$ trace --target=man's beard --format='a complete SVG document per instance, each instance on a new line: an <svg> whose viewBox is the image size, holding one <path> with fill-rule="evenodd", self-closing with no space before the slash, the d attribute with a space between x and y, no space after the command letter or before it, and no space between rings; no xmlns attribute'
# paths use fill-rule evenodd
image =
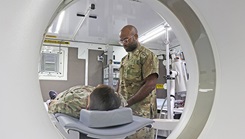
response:
<svg viewBox="0 0 245 139"><path fill-rule="evenodd" d="M129 45L128 46L125 50L127 51L125 52L130 52L134 51L137 47L137 42L136 42L134 43L133 43Z"/></svg>

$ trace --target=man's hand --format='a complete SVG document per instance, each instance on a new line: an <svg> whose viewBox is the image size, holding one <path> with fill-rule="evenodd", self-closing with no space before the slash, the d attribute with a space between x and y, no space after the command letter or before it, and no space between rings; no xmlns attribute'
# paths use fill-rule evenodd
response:
<svg viewBox="0 0 245 139"><path fill-rule="evenodd" d="M150 74L149 76L145 78L143 86L142 86L136 94L127 101L128 105L126 106L129 107L145 99L155 88L157 81L158 76L155 72L154 74Z"/></svg>

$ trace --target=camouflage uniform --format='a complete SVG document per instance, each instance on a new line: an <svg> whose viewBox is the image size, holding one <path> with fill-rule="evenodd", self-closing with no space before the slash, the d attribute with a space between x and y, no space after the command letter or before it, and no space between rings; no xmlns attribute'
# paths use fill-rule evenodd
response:
<svg viewBox="0 0 245 139"><path fill-rule="evenodd" d="M83 86L80 85L72 87L71 88L60 93L58 95L54 100L52 100L49 106L49 113L62 113L78 118L80 117L80 110L82 109L86 109L88 101L88 97L92 92L95 88L96 87L88 86Z"/></svg>
<svg viewBox="0 0 245 139"><path fill-rule="evenodd" d="M142 86L144 83L144 79L148 76L153 73L157 73L158 74L159 65L158 59L155 54L148 49L142 46L140 46L133 52L129 52L126 56L122 58L120 70L120 78L119 91L127 101L129 99L134 95L135 95ZM131 106L132 109L134 114L135 115L147 118L155 118L156 116L156 94L155 89L149 96L140 102ZM135 134L129 137L126 138L130 139L149 139L154 138L154 130L149 128L143 128Z"/></svg>

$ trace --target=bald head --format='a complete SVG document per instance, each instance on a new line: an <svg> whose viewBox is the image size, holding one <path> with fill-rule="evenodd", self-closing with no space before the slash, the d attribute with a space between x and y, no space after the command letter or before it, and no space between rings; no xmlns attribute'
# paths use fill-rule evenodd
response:
<svg viewBox="0 0 245 139"><path fill-rule="evenodd" d="M123 32L126 32L130 34L128 35L133 35L138 34L138 32L136 28L132 25L128 25L124 26L121 30L121 34Z"/></svg>
<svg viewBox="0 0 245 139"><path fill-rule="evenodd" d="M138 32L136 28L132 25L128 25L124 26L121 30L120 35L119 33L120 40L120 44L124 46L124 48L127 52L131 52L135 50L138 46L139 45L138 38Z"/></svg>

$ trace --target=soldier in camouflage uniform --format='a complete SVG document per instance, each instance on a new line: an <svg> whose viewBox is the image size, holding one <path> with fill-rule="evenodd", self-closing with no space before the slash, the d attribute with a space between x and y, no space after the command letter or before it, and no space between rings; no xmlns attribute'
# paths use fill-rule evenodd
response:
<svg viewBox="0 0 245 139"><path fill-rule="evenodd" d="M92 92L95 88L96 87L90 86L85 86L79 85L77 86L71 87L71 88L60 93L58 95L55 99L51 101L48 108L50 114L51 113L62 113L78 118L80 117L80 110L82 109L86 109L88 104L88 97Z"/></svg>
<svg viewBox="0 0 245 139"><path fill-rule="evenodd" d="M133 111L134 115L135 115L147 118L156 118L156 94L155 89L156 83L158 76L158 59L154 53L140 44L138 41L137 29L133 25L128 25L123 27L120 33L120 42L128 53L125 57L123 57L121 61L120 72L120 78L118 83L118 87L117 91L122 94L122 96L126 99L128 104L127 107L131 107ZM131 136L127 137L127 139L154 139L154 130L146 127L137 132L137 133Z"/></svg>
<svg viewBox="0 0 245 139"><path fill-rule="evenodd" d="M71 88L60 93L58 95L55 99L50 101L49 108L49 113L62 113L78 118L80 117L80 111L81 109L85 109L87 108L93 110L110 110L115 109L120 107L121 103L126 103L122 100L121 102L119 95L114 95L114 89L106 85L100 85L96 87L90 86L79 85L77 86L71 87ZM90 97L91 101L89 103L89 99Z"/></svg>

